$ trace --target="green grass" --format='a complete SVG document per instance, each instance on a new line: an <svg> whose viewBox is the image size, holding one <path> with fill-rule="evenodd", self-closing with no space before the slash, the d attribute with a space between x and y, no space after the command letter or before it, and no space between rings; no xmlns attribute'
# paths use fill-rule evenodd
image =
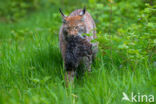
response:
<svg viewBox="0 0 156 104"><path fill-rule="evenodd" d="M125 101L121 101L122 97L122 91L129 95L133 92L136 94L140 93L141 94L154 95L156 98L156 69L153 63L154 57L149 61L146 57L139 63L140 57L135 57L138 59L137 61L131 62L129 56L132 54L127 54L125 50L120 49L116 52L114 47L122 42L127 41L125 36L122 37L123 40L119 40L116 42L117 37L111 37L112 40L103 39L104 43L108 41L112 45L111 50L104 47L107 53L103 53L103 48L100 48L96 59L92 67L92 73L86 73L80 78L75 80L73 87L66 88L64 85L64 75L63 64L59 48L58 37L59 29L61 25L61 18L57 11L51 9L47 11L38 12L31 15L31 17L28 16L16 23L9 24L5 23L0 23L0 104L131 104L131 102ZM100 38L110 38L104 36L108 33L104 33L102 29L97 21L97 30ZM133 27L130 23L119 25L121 27ZM118 33L113 30L113 36L118 36ZM107 25L103 29L107 30ZM129 32L124 31L125 35ZM127 16L127 19L122 21L126 21L129 19ZM123 29L118 31L122 33ZM132 22L137 24L135 20ZM138 45L143 43L135 43ZM126 61L122 62L126 57ZM127 31L133 31L132 29ZM110 22L106 21L107 24ZM132 17L131 21L134 19ZM141 45L137 47L142 47Z"/></svg>

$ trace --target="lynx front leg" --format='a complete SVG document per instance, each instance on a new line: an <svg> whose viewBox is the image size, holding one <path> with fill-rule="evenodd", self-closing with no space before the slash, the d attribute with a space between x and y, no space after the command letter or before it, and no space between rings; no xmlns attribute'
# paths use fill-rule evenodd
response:
<svg viewBox="0 0 156 104"><path fill-rule="evenodd" d="M91 72L91 68L92 60L92 55L90 55L84 58L85 69L89 70L87 71L90 72Z"/></svg>
<svg viewBox="0 0 156 104"><path fill-rule="evenodd" d="M71 85L74 81L75 71L73 70L71 71L67 71L65 74L65 81L67 88L70 82Z"/></svg>

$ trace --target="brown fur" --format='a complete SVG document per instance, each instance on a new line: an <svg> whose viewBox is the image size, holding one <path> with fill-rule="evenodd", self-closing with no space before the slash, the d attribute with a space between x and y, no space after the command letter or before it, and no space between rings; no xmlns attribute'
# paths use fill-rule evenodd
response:
<svg viewBox="0 0 156 104"><path fill-rule="evenodd" d="M64 62L65 63L66 63L65 60L65 54L67 50L66 50L69 43L67 40L69 38L73 36L77 36L81 37L80 40L82 37L82 41L84 38L86 41L87 42L83 41L85 43L82 45L92 44L92 45L94 49L92 50L93 54L89 56L91 57L89 58L88 58L84 56L83 60L84 59L85 59L84 63L86 64L86 69L87 67L88 71L92 71L91 70L92 57L95 56L95 55L97 51L97 44L95 43L91 43L91 39L92 40L96 38L96 32L95 28L96 28L95 24L91 16L87 11L80 9L73 11L69 16L65 17L63 13L61 12L63 11L60 11L62 15L63 19L63 24L60 29L59 35L59 39L61 52ZM90 34L94 34L90 36L83 36L84 33ZM74 79L70 77L70 75L69 74L66 79L70 79L68 80ZM66 72L69 73L71 72Z"/></svg>

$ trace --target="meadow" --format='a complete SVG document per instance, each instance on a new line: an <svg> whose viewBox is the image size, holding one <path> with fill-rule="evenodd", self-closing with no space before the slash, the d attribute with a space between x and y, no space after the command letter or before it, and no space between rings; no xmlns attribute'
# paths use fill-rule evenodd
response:
<svg viewBox="0 0 156 104"><path fill-rule="evenodd" d="M146 0L137 0L133 2L130 0L84 0L69 2L72 0L62 0L63 3L59 0L55 2L53 0L45 1L44 0L38 1L33 0L29 2L15 0L11 2L4 2L0 1L0 46L0 104L130 104L134 103L143 104L154 104L156 101L150 102L149 100L143 99L143 101L138 102L139 96L144 95L152 95L156 98L156 19L154 16L156 13L156 6L154 1ZM86 7L88 12L90 12L96 22L97 38L95 41L99 42L99 50L95 61L92 66L92 72L88 73L87 72L79 78L74 80L74 85L67 88L65 87L64 74L65 73L63 63L60 52L58 35L60 27L62 23L61 16L58 10L61 6L62 9L67 15L74 10L79 8L83 8L84 4ZM127 101L122 101L123 92L127 94L131 100L131 94L133 93L137 96L136 98L137 102ZM7 9L2 7L6 7L9 6ZM45 5L42 7L42 3Z"/></svg>

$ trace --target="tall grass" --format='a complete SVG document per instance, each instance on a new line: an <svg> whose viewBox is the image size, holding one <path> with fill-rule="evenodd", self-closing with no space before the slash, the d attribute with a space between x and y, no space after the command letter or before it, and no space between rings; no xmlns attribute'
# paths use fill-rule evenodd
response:
<svg viewBox="0 0 156 104"><path fill-rule="evenodd" d="M31 17L26 17L18 22L10 24L4 23L0 23L0 104L131 104L131 102L121 100L123 96L122 93L125 92L128 96L133 92L136 94L140 93L141 94L153 95L156 96L156 80L155 55L153 51L153 43L154 39L151 39L152 35L148 38L140 36L146 33L154 34L153 27L150 27L151 31L149 33L149 27L141 30L145 25L140 24L138 27L137 20L133 16L139 10L138 8L135 12L131 11L127 11L135 13L129 16L126 14L122 15L125 9L121 8L120 12L117 11L120 6L123 2L118 4L114 4L113 12L112 23L113 24L111 35L108 30L109 28L109 5L105 7L101 4L90 4L87 11L90 11L94 18L97 17L95 20L97 24L97 31L99 46L99 51L97 55L96 59L92 66L92 73L86 73L79 78L75 80L74 85L67 88L64 85L64 72L63 64L59 48L58 38L58 34L61 23L61 19L58 11L54 10L53 8L48 10L34 13ZM147 48L147 54L141 54ZM106 14L99 14L104 11L102 10L106 10ZM93 6L98 6L94 11L92 8ZM134 36L133 32L142 38ZM129 44L126 42L134 43L136 47L133 46L133 44ZM142 42L141 41L148 39L152 40ZM148 44L151 47L142 47ZM136 39L140 39L139 42L134 40ZM134 7L138 7L134 3ZM122 18L117 18L118 15ZM149 22L153 20L146 18L150 20ZM128 39L129 36L131 36L129 40ZM143 27L139 27L140 25ZM150 56L151 58L147 57Z"/></svg>

